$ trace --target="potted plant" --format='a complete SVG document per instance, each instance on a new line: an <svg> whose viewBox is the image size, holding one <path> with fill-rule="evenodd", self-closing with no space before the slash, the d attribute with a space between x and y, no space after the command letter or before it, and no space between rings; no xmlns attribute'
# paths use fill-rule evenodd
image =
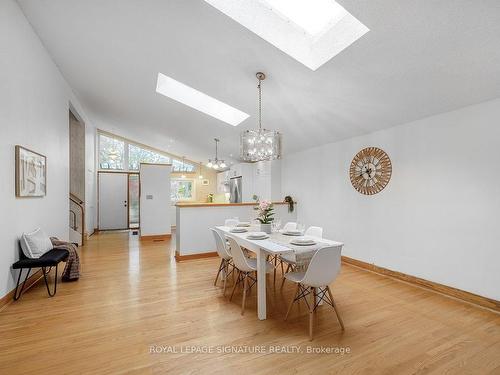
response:
<svg viewBox="0 0 500 375"><path fill-rule="evenodd" d="M260 223L261 231L270 234L271 232L271 224L274 219L274 208L272 202L264 200L258 203L258 207L256 208L259 212L257 219Z"/></svg>

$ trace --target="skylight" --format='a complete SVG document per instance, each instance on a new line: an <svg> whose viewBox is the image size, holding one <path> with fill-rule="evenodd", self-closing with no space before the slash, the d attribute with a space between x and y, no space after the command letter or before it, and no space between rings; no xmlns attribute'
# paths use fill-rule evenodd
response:
<svg viewBox="0 0 500 375"><path fill-rule="evenodd" d="M344 8L334 1L330 0L310 0L306 1L296 0L261 0L268 4L273 10L300 27L311 36L315 37L325 31L334 24L338 22L348 13Z"/></svg>
<svg viewBox="0 0 500 375"><path fill-rule="evenodd" d="M233 126L237 126L242 122L249 117L249 115L233 107L207 95L176 80L161 73L158 73L156 92L188 106Z"/></svg>
<svg viewBox="0 0 500 375"><path fill-rule="evenodd" d="M206 2L312 70L315 70L363 36L369 29L339 4L333 0L205 0Z"/></svg>

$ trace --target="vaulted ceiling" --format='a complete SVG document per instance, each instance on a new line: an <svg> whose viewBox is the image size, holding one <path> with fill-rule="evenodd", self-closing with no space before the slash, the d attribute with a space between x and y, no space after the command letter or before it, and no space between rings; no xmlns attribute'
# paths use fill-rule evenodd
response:
<svg viewBox="0 0 500 375"><path fill-rule="evenodd" d="M91 118L98 127L195 160L204 160L213 154L213 137L220 137L222 155L237 157L241 130L257 127L257 94L255 72L262 71L269 75L263 84L263 125L284 133L284 154L390 127L500 96L500 0L362 0L338 0L340 4L370 29L368 33L316 71L312 71L223 14L202 0L18 0L25 14ZM249 118L236 128L155 93L156 79L159 71L167 75L250 114Z"/></svg>

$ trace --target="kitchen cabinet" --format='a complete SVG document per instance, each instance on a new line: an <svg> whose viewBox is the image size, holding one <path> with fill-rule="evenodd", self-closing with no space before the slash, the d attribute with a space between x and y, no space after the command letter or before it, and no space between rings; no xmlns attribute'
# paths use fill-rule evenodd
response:
<svg viewBox="0 0 500 375"><path fill-rule="evenodd" d="M272 161L262 161L254 163L253 173L254 177L254 194L258 196L260 200L264 200L281 201L283 197L281 195L281 164L280 160L276 160Z"/></svg>
<svg viewBox="0 0 500 375"><path fill-rule="evenodd" d="M226 171L217 173L217 193L229 193L229 185L230 171L228 170Z"/></svg>
<svg viewBox="0 0 500 375"><path fill-rule="evenodd" d="M229 178L242 176L242 202L252 202L254 194L258 196L260 200L265 200L282 201L281 186L281 163L280 160L264 161L253 163L240 163L231 166L230 170L217 173L217 191L221 193L229 192Z"/></svg>

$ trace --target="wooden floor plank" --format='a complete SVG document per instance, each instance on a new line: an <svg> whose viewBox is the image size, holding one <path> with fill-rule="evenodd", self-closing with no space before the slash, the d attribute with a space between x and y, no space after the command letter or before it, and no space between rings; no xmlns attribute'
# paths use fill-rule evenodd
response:
<svg viewBox="0 0 500 375"><path fill-rule="evenodd" d="M47 298L44 283L38 283L19 300L0 311L0 373L17 374L69 374L73 373L118 374L268 374L378 374L450 373L495 374L500 368L500 315L453 299L351 266L343 265L340 276L331 287L346 326L345 332L341 331L333 311L326 306L321 307L317 315L314 342L308 342L306 306L294 306L288 321L283 321L288 301L294 291L292 283L286 283L284 289L272 288L269 297L270 310L266 321L259 321L256 316L256 290L248 296L245 316L240 316L241 291L237 292L232 302L222 296L222 288L212 286L219 260L209 258L176 263L173 257L171 241L142 241L126 232L100 234L92 237L81 251L82 277L78 282L60 284L55 298ZM265 347L267 353L221 353L205 354L173 353L151 354L150 347L155 345L174 346L179 350L183 346L241 347ZM309 347L349 347L349 354L268 353L273 346L299 346L303 352Z"/></svg>

